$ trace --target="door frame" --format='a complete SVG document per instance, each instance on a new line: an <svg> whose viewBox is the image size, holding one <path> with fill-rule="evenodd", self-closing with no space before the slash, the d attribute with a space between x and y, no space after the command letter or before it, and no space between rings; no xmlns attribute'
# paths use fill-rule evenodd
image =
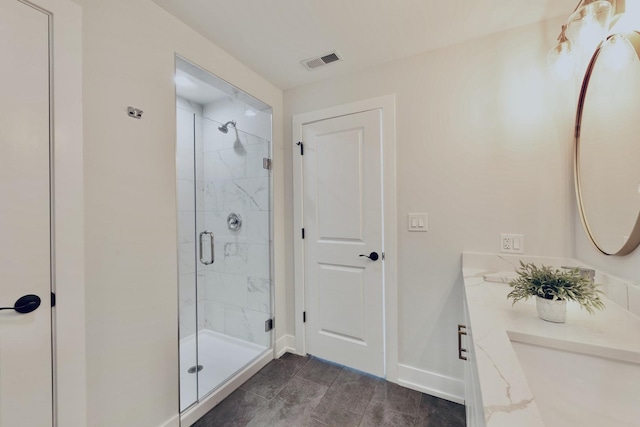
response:
<svg viewBox="0 0 640 427"><path fill-rule="evenodd" d="M83 161L82 50L82 7L69 0L16 0L49 15L50 77L50 189L51 249L51 289L56 295L56 304L52 311L52 340L53 426L79 426L87 424L86 345L85 303Z"/></svg>
<svg viewBox="0 0 640 427"><path fill-rule="evenodd" d="M381 250L385 255L383 267L383 297L385 376L388 381L397 382L398 378L398 317L397 308L398 304L397 289L397 204L396 187L395 94L378 97L301 114L294 115L292 120L293 174L293 212L295 315L295 349L299 354L306 355L305 330L303 315L305 305L304 258L305 245L299 233L303 226L303 165L297 144L302 138L304 125L327 119L373 110L381 110L381 130L382 186L383 246Z"/></svg>

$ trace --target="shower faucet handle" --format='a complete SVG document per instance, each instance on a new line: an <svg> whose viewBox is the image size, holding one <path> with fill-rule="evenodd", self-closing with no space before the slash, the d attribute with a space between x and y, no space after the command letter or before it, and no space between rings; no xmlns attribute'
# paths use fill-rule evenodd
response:
<svg viewBox="0 0 640 427"><path fill-rule="evenodd" d="M240 229L242 225L242 219L239 214L235 213L230 213L227 218L227 224L229 229L233 231L236 231Z"/></svg>

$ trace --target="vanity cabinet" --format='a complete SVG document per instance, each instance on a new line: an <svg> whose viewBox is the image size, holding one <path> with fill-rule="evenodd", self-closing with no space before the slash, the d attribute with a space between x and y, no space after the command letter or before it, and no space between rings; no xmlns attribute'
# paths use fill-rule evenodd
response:
<svg viewBox="0 0 640 427"><path fill-rule="evenodd" d="M468 427L485 427L484 412L479 380L478 371L473 343L473 338L466 299L466 295L463 301L464 307L464 315L465 321L464 325L460 325L458 332L459 352L459 358L466 358L464 372L466 423Z"/></svg>

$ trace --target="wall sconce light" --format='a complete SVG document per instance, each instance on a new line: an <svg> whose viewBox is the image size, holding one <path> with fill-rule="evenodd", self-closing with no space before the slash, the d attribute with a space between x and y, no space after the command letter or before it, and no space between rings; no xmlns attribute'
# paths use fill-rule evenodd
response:
<svg viewBox="0 0 640 427"><path fill-rule="evenodd" d="M566 37L566 30L567 26L563 24L561 32L558 38L558 43L554 48L550 50L547 56L548 64L553 76L561 80L569 80L574 74L577 67L577 62L573 50L572 42Z"/></svg>
<svg viewBox="0 0 640 427"><path fill-rule="evenodd" d="M590 56L607 34L616 11L616 0L580 0L567 22L562 28L557 45L548 53L548 63L553 75L562 80L567 80L574 75L583 54L587 54Z"/></svg>

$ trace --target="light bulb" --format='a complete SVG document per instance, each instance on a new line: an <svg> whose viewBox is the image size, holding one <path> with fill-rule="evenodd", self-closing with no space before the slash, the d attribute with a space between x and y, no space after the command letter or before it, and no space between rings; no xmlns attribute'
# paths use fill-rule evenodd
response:
<svg viewBox="0 0 640 427"><path fill-rule="evenodd" d="M620 71L630 64L633 60L635 52L634 48L624 36L617 34L610 38L603 46L601 54L602 55L603 65L607 69L613 71Z"/></svg>
<svg viewBox="0 0 640 427"><path fill-rule="evenodd" d="M573 53L571 43L568 39L560 42L551 50L549 52L547 56L548 63L551 73L556 80L565 81L573 77L576 71L577 66L577 62Z"/></svg>

